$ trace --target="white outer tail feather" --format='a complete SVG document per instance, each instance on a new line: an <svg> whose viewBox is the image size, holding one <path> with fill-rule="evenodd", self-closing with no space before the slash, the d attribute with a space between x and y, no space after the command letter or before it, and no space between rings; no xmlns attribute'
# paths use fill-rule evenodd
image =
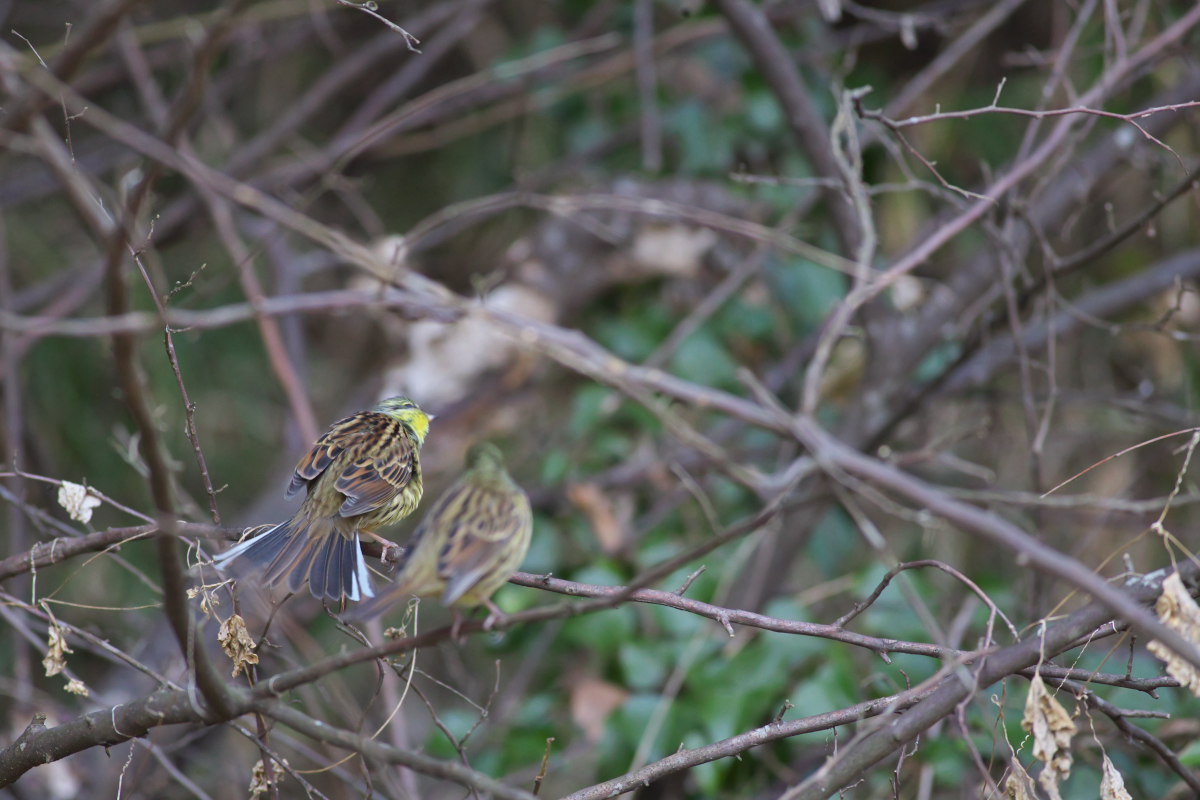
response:
<svg viewBox="0 0 1200 800"><path fill-rule="evenodd" d="M369 571L362 552L360 539L357 531L353 538L356 560L355 569L351 584L350 592L347 596L349 600L356 602L363 597L370 598L375 596L369 577Z"/></svg>
<svg viewBox="0 0 1200 800"><path fill-rule="evenodd" d="M219 570L224 570L228 563L235 559L243 554L262 537L271 533L280 526L276 525L256 535L243 540L231 548L217 555L213 559L213 564Z"/></svg>
<svg viewBox="0 0 1200 800"><path fill-rule="evenodd" d="M349 601L357 602L364 598L376 597L370 579L370 573L361 549L361 542L357 531L353 537L355 557L355 566L350 585L350 589L346 596ZM223 570L234 560L245 553L261 539L273 532L284 523L280 523L238 543L229 549L213 557L213 565L219 570Z"/></svg>

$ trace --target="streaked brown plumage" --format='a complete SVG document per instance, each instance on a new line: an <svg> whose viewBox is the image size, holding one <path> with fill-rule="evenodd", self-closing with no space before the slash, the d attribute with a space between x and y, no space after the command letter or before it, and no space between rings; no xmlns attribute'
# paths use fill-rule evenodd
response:
<svg viewBox="0 0 1200 800"><path fill-rule="evenodd" d="M419 525L393 584L374 599L359 606L351 615L357 618L369 617L381 612L409 596L439 596L444 605L456 608L467 608L490 603L491 595L508 580L523 560L529 548L532 529L532 513L527 495L507 473L500 450L491 444L484 443L473 446L467 456L467 471L438 500Z"/></svg>
<svg viewBox="0 0 1200 800"><path fill-rule="evenodd" d="M289 590L298 591L306 579L312 594L318 598L355 600L374 596L366 564L361 552L359 533L402 520L416 509L423 492L419 453L432 418L406 397L387 398L370 411L361 412L334 423L298 463L286 493L290 498L306 486L308 492L301 507L289 521L281 523L219 555L214 562L221 569L240 556L263 570L263 580L272 586L287 575Z"/></svg>

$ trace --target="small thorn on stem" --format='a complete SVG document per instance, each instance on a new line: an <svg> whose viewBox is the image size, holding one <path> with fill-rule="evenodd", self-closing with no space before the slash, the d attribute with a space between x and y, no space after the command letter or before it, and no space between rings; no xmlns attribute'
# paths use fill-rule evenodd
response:
<svg viewBox="0 0 1200 800"><path fill-rule="evenodd" d="M678 596L683 596L697 578L706 571L706 565L702 565L690 574L689 574L681 586L675 593Z"/></svg>

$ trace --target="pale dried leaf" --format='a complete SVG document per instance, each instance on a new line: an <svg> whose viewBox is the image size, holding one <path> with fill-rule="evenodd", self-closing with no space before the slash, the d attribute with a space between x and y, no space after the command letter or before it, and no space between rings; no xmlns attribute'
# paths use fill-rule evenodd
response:
<svg viewBox="0 0 1200 800"><path fill-rule="evenodd" d="M1130 793L1126 790L1122 776L1106 754L1103 754L1102 779L1100 791L1100 800L1132 800Z"/></svg>
<svg viewBox="0 0 1200 800"><path fill-rule="evenodd" d="M629 692L621 687L589 674L579 673L569 678L570 706L572 719L584 733L586 739L592 743L598 742L603 735L605 722L611 713L625 703L629 696Z"/></svg>
<svg viewBox="0 0 1200 800"><path fill-rule="evenodd" d="M1038 784L1043 788L1049 800L1063 800L1058 786L1058 782L1055 777L1055 773L1048 768L1043 768L1038 779Z"/></svg>
<svg viewBox="0 0 1200 800"><path fill-rule="evenodd" d="M1059 701L1048 693L1041 675L1037 673L1031 682L1021 726L1033 736L1032 756L1044 763L1045 767L1039 777L1039 782L1053 800L1059 796L1057 785L1059 781L1069 777L1072 761L1069 748L1071 739L1078 729L1071 716Z"/></svg>
<svg viewBox="0 0 1200 800"><path fill-rule="evenodd" d="M186 595L189 600L200 598L199 606L200 610L205 617L211 617L215 616L215 607L220 604L219 598L209 591L207 587L194 587L186 590Z"/></svg>
<svg viewBox="0 0 1200 800"><path fill-rule="evenodd" d="M1011 800L1037 800L1037 796L1032 779L1018 759L1014 756L1010 763L1010 769L1004 785L1005 796Z"/></svg>
<svg viewBox="0 0 1200 800"><path fill-rule="evenodd" d="M66 692L85 697L89 696L89 691L85 685L79 679L71 678L65 687Z"/></svg>
<svg viewBox="0 0 1200 800"><path fill-rule="evenodd" d="M73 652L67 644L63 631L53 619L48 630L47 643L47 651L42 662L47 678L62 673L66 668L65 654Z"/></svg>
<svg viewBox="0 0 1200 800"><path fill-rule="evenodd" d="M404 236L398 235L388 235L379 239L372 244L372 248L376 256L399 271L408 267L409 246ZM379 288L381 282L375 279L373 288ZM374 276L369 276L365 279L370 280Z"/></svg>
<svg viewBox="0 0 1200 800"><path fill-rule="evenodd" d="M1162 593L1156 602L1156 613L1163 624L1177 631L1185 638L1191 642L1200 644L1200 607L1191 596L1177 571L1163 581ZM1200 697L1200 671L1160 642L1156 640L1149 643L1148 650L1166 663L1166 672L1194 694Z"/></svg>
<svg viewBox="0 0 1200 800"><path fill-rule="evenodd" d="M716 233L709 229L682 225L665 225L661 226L648 226L639 232L632 245L631 256L634 262L648 274L687 277L695 276L702 266L704 255L719 241Z"/></svg>
<svg viewBox="0 0 1200 800"><path fill-rule="evenodd" d="M393 641L406 638L410 635L409 634L406 627L389 626L383 630L383 636L388 639Z"/></svg>
<svg viewBox="0 0 1200 800"><path fill-rule="evenodd" d="M71 519L86 524L91 521L93 509L101 505L101 500L90 492L86 486L66 481L62 481L59 488L57 499L58 504L67 511Z"/></svg>
<svg viewBox="0 0 1200 800"><path fill-rule="evenodd" d="M225 653L235 663L231 675L236 678L244 669L248 672L250 666L258 664L259 658L255 651L255 642L249 634L243 618L239 614L235 614L222 623L218 632L218 640Z"/></svg>
<svg viewBox="0 0 1200 800"><path fill-rule="evenodd" d="M423 320L413 323L405 323L404 332L409 357L405 363L390 370L385 377L383 392L401 393L420 398L425 406L435 407L448 405L469 395L480 375L512 364L522 352L519 341L497 334L495 328L483 317L468 315L451 324L441 320ZM488 293L481 303L489 310L513 313L534 321L552 321L556 314L555 307L547 297L532 288L506 284Z"/></svg>
<svg viewBox="0 0 1200 800"><path fill-rule="evenodd" d="M926 292L922 280L909 274L905 274L898 277L889 288L889 292L893 305L899 312L906 313L917 311L926 299Z"/></svg>
<svg viewBox="0 0 1200 800"><path fill-rule="evenodd" d="M252 769L251 779L249 787L249 799L253 800L269 792L272 786L278 786L286 775L280 765L287 766L287 759L275 763L273 771L273 780L268 782L263 760L259 759Z"/></svg>

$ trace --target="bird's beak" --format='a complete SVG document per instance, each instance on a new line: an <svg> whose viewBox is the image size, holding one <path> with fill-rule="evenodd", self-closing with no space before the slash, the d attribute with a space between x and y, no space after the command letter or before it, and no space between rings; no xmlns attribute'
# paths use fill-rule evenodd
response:
<svg viewBox="0 0 1200 800"><path fill-rule="evenodd" d="M431 413L426 412L427 419L431 422L437 419L437 415L435 415Z"/></svg>

